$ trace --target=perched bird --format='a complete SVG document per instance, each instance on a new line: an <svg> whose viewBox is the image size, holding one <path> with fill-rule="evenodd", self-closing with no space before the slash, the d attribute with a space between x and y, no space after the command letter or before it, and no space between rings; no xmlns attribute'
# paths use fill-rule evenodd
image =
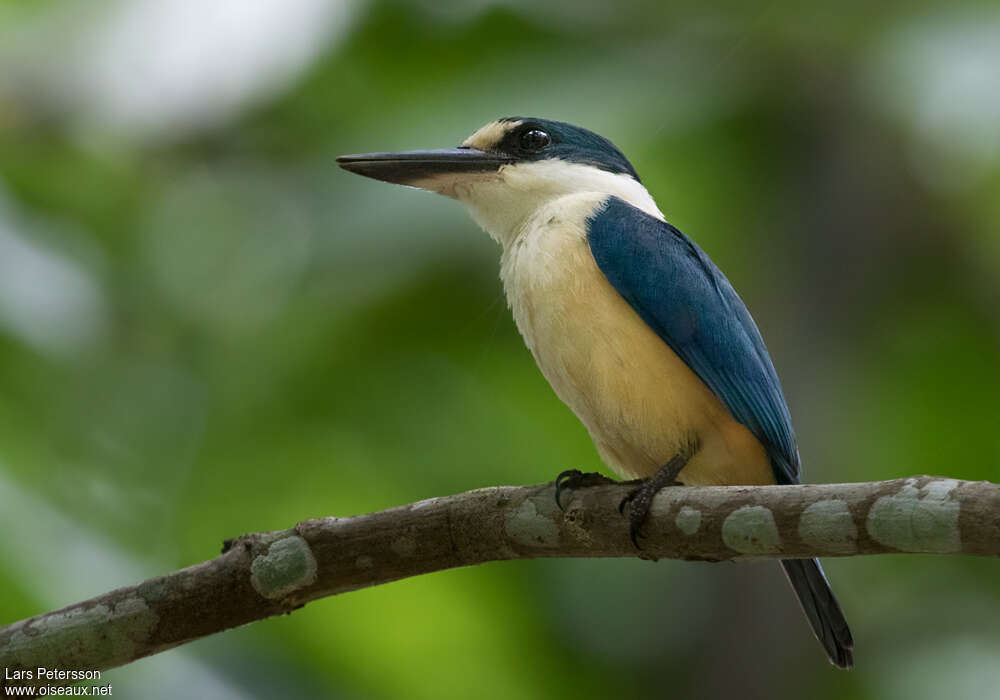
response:
<svg viewBox="0 0 1000 700"><path fill-rule="evenodd" d="M627 498L634 540L657 490L668 485L796 484L801 480L800 459L790 415L775 369L754 320L726 277L697 245L666 220L628 160L610 141L588 130L562 122L512 116L486 124L454 149L357 154L337 158L345 170L375 179L430 190L464 203L477 223L502 245L501 278L519 331L551 387L586 426L603 461L621 477L646 480ZM851 632L817 559L781 561L811 626L833 664L846 669L853 664ZM576 471L562 474L572 482L582 476Z"/></svg>

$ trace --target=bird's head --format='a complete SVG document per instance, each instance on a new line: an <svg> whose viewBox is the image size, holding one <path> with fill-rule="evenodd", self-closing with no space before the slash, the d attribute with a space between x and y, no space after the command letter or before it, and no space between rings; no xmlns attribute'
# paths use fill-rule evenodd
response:
<svg viewBox="0 0 1000 700"><path fill-rule="evenodd" d="M546 203L565 195L594 192L615 195L655 215L662 217L631 164L613 143L591 131L562 122L527 117L509 117L492 122L477 130L457 148L348 155L338 157L338 163L348 171L383 181L425 189L459 200L468 206L474 219L493 236L504 243L513 240L528 217Z"/></svg>

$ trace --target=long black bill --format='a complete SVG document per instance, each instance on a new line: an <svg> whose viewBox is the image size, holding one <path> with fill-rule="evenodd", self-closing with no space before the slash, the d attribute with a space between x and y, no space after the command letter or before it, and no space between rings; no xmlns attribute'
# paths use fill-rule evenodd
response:
<svg viewBox="0 0 1000 700"><path fill-rule="evenodd" d="M358 154L338 156L337 163L343 168L354 173L386 182L405 185L436 176L463 173L481 173L495 171L506 163L512 162L509 157L468 148L447 149Z"/></svg>

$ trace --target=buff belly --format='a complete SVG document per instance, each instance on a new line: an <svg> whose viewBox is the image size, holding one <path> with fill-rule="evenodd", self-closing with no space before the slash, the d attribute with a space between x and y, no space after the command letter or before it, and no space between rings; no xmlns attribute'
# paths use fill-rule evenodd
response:
<svg viewBox="0 0 1000 700"><path fill-rule="evenodd" d="M597 267L586 239L585 221L605 196L591 193L565 196L540 209L503 253L502 277L517 326L541 370L560 399L570 407L587 428L603 461L623 478L648 477L686 446L697 445L698 449L678 478L684 484L774 484L773 472L765 450L758 440L730 414L727 408L620 296Z"/></svg>

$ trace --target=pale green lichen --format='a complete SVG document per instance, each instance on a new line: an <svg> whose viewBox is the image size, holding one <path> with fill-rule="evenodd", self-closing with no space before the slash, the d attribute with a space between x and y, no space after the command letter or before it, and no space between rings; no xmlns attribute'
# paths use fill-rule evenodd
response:
<svg viewBox="0 0 1000 700"><path fill-rule="evenodd" d="M724 521L722 527L722 540L729 548L744 554L765 554L780 553L781 539L773 515L767 507L747 505L736 509Z"/></svg>
<svg viewBox="0 0 1000 700"><path fill-rule="evenodd" d="M884 545L907 552L948 553L961 551L961 540L959 528L960 504L950 496L958 484L956 480L948 479L932 481L918 489L916 479L908 479L902 489L896 494L879 498L872 507L867 518L867 531L872 538Z"/></svg>
<svg viewBox="0 0 1000 700"><path fill-rule="evenodd" d="M824 552L843 554L851 554L857 552L857 528L845 501L838 499L828 499L815 502L804 510L799 521L799 534L803 542Z"/></svg>
<svg viewBox="0 0 1000 700"><path fill-rule="evenodd" d="M317 562L308 544L301 536L293 535L273 542L265 554L258 555L251 563L251 583L255 590L265 598L274 599L283 597L296 590L312 584L317 580Z"/></svg>
<svg viewBox="0 0 1000 700"><path fill-rule="evenodd" d="M521 544L535 547L539 546L552 547L559 546L559 528L553 518L540 511L533 499L529 498L523 501L517 510L507 515L505 524L506 532L511 539Z"/></svg>
<svg viewBox="0 0 1000 700"><path fill-rule="evenodd" d="M675 518L675 525L686 535L693 535L698 531L701 521L701 511L686 505L680 509Z"/></svg>
<svg viewBox="0 0 1000 700"><path fill-rule="evenodd" d="M97 659L115 666L135 657L137 646L146 643L159 618L140 596L132 596L116 603L112 606L101 604L52 613L39 619L26 622L12 633L6 650L16 662L25 667L82 668L93 666Z"/></svg>

